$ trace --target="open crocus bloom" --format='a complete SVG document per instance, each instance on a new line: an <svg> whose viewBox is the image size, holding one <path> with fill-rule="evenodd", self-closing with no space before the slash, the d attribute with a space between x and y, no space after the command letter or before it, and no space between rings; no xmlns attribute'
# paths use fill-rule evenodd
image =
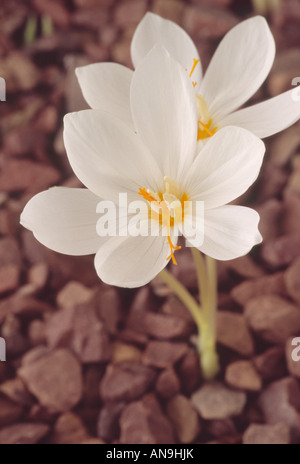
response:
<svg viewBox="0 0 300 464"><path fill-rule="evenodd" d="M265 80L273 64L275 53L275 45L273 37L265 19L259 16L242 22L231 30L220 43L203 78L201 63L196 47L186 32L176 24L148 12L138 26L132 41L131 52L133 64L136 68L154 45L159 44L165 47L173 58L183 66L193 83L197 107L198 138L199 144L212 136L220 129L229 125L234 125L249 130L259 137L264 138L279 132L293 124L300 118L300 100L293 98L295 89L290 90L274 98L247 108L239 109L259 88ZM77 74L84 95L91 108L108 110L128 123L132 124L129 100L132 71L122 65L103 63L79 68Z"/></svg>
<svg viewBox="0 0 300 464"><path fill-rule="evenodd" d="M180 230L197 220L193 209L185 212L184 218L178 218L174 215L165 236L133 236L123 232L113 236L101 237L98 209L100 200L110 200L121 210L119 193L127 193L128 202L139 201L146 205L145 214L138 217L141 223L148 220L152 203L166 209L172 204L178 207L184 200L203 202L205 212L201 216L201 227L204 231L204 240L198 248L204 253L217 259L228 260L244 255L255 245L262 241L258 228L259 216L253 209L227 204L245 192L258 176L265 150L263 142L248 131L235 127L228 127L218 132L198 154L197 147L197 106L192 83L182 66L176 61L161 46L156 46L136 69L131 84L131 110L134 129L112 114L99 110L89 110L66 115L64 137L69 161L75 173L88 189L53 188L32 198L26 206L21 217L21 223L30 230L41 243L56 251L73 255L96 253L95 266L99 277L106 283L126 287L137 287L146 284L162 270L170 260L176 261L175 254L180 253L175 232L175 225ZM162 230L165 226L155 207L151 218Z"/></svg>

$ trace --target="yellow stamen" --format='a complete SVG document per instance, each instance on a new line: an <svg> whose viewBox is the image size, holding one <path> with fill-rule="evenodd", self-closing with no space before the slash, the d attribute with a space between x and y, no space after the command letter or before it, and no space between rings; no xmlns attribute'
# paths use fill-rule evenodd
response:
<svg viewBox="0 0 300 464"><path fill-rule="evenodd" d="M200 61L199 59L197 60L198 59L193 59L193 65L191 70L189 74L190 79L191 78L194 72L197 65ZM194 88L196 87L198 83L196 81L192 81L192 84ZM186 72L189 72L187 71L189 70L185 69Z"/></svg>
<svg viewBox="0 0 300 464"><path fill-rule="evenodd" d="M167 260L168 262L171 258L175 266L177 262L174 255L174 252L181 249L181 246L174 246L172 242L170 233L171 227L174 227L175 223L183 221L184 207L184 202L188 201L188 196L184 193L180 198L180 190L178 185L174 181L167 177L164 178L165 184L165 193L155 193L148 189L140 187L138 194L142 196L147 201L152 204L149 213L149 218L158 221L163 228L167 226L167 235L171 253ZM178 203L180 202L182 208L178 207L180 210L177 215L177 209L174 214L170 209L170 205L176 203L176 198Z"/></svg>
<svg viewBox="0 0 300 464"><path fill-rule="evenodd" d="M197 94L196 97L199 115L198 116L198 130L197 141L201 140L206 139L213 136L217 131L219 127L214 127L214 122L210 115L209 111L208 106L205 100L202 96Z"/></svg>
<svg viewBox="0 0 300 464"><path fill-rule="evenodd" d="M147 191L145 188L139 188L139 192L138 194L142 196L143 196L144 199L150 202L152 201L156 201L156 199L148 192Z"/></svg>
<svg viewBox="0 0 300 464"><path fill-rule="evenodd" d="M197 139L198 141L201 140L211 137L216 133L218 129L217 127L213 128L211 128L212 124L212 120L209 120L207 124L202 123L204 122L198 121L198 134Z"/></svg>
<svg viewBox="0 0 300 464"><path fill-rule="evenodd" d="M168 236L168 240L171 252L171 254L172 255L168 256L167 261L171 258L174 265L177 265L177 262L175 258L174 251L180 250L181 248L181 246L174 246L171 240L171 238L169 234Z"/></svg>
<svg viewBox="0 0 300 464"><path fill-rule="evenodd" d="M200 61L199 59L197 60L198 59L193 59L193 65L191 71L189 75L189 77L191 77L197 65Z"/></svg>

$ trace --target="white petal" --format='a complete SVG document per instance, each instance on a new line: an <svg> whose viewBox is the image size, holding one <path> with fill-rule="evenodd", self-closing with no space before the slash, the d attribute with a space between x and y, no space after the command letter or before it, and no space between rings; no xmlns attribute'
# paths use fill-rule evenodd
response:
<svg viewBox="0 0 300 464"><path fill-rule="evenodd" d="M160 46L155 46L135 71L132 81L131 94L131 102L132 112L135 128L157 161L164 175L176 181L195 156L197 140L197 113L196 100L191 82L186 73L179 63L172 59L166 50Z"/></svg>
<svg viewBox="0 0 300 464"><path fill-rule="evenodd" d="M23 210L20 221L23 226L32 231L37 240L47 247L57 252L72 255L83 255L94 254L105 240L99 237L96 232L96 224L98 217L96 213L96 207L101 199L88 190L84 189L76 189L57 187L38 194L29 201Z"/></svg>
<svg viewBox="0 0 300 464"><path fill-rule="evenodd" d="M275 42L267 23L265 19L259 16L244 21L233 28L224 38L217 49L212 59L204 78L200 89L200 93L205 99L209 107L212 117L217 121L224 118L227 114L237 109L247 101L257 90L265 80L272 66L275 55Z"/></svg>
<svg viewBox="0 0 300 464"><path fill-rule="evenodd" d="M76 113L68 114L65 118L64 139L69 161L77 177L92 191L103 199L118 202L118 193L128 193L138 197L139 187L149 188L155 191L159 191L158 182L163 182L163 178L154 159L136 134L120 120L112 115L98 110L87 110Z"/></svg>
<svg viewBox="0 0 300 464"><path fill-rule="evenodd" d="M103 110L113 114L121 119L130 126L133 126L130 107L130 88L133 71L119 64L113 63L99 63L81 67L76 69L76 74L84 97L91 108Z"/></svg>
<svg viewBox="0 0 300 464"><path fill-rule="evenodd" d="M108 284L123 287L133 288L143 286L152 280L168 263L167 259L170 253L170 250L165 237L120 237L112 238L100 248L95 257L95 268L101 280Z"/></svg>
<svg viewBox="0 0 300 464"><path fill-rule="evenodd" d="M200 60L192 75L192 80L198 84L196 88L200 85L202 77L202 69L200 59L195 45L191 38L182 28L172 21L165 19L155 14L148 12L139 24L132 39L131 48L131 54L133 63L136 68L155 45L158 44L164 47L176 61L178 61L189 74L193 66L194 60Z"/></svg>
<svg viewBox="0 0 300 464"><path fill-rule="evenodd" d="M233 113L222 120L219 125L223 127L227 125L235 125L249 130L259 137L262 138L268 137L277 133L287 128L300 119L300 100L296 93L298 89L293 89L266 101Z"/></svg>
<svg viewBox="0 0 300 464"><path fill-rule="evenodd" d="M213 258L224 261L234 259L245 255L256 245L262 242L262 238L258 229L258 225L260 218L257 212L249 208L238 206L223 206L223 207L205 212L204 235L205 233L204 242L200 249L203 253Z"/></svg>
<svg viewBox="0 0 300 464"><path fill-rule="evenodd" d="M184 190L187 194L190 200L197 200L204 201L205 210L218 207L230 202L242 195L254 182L257 178L261 167L265 150L265 145L261 140L250 132L241 128L229 126L219 131L210 139L194 161L184 185Z"/></svg>

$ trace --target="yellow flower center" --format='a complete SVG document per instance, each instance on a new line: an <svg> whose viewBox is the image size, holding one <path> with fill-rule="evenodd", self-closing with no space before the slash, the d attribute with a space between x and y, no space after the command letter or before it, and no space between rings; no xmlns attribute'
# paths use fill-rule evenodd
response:
<svg viewBox="0 0 300 464"><path fill-rule="evenodd" d="M171 230L175 224L181 224L184 218L184 202L188 201L188 198L186 194L180 195L180 193L178 185L167 177L164 178L165 183L164 192L154 192L145 188L139 188L139 193L146 201L150 203L149 217L152 220L158 221L159 224L167 230L168 243L170 247L171 256L168 256L167 261L172 258L173 263L177 266L177 262L175 258L174 252L181 249L181 246L174 246L171 239Z"/></svg>
<svg viewBox="0 0 300 464"><path fill-rule="evenodd" d="M199 119L198 120L198 129L197 140L203 140L213 136L217 131L219 127L215 126L212 118L209 113L208 106L205 100L201 95L197 94L196 97L197 102Z"/></svg>
<svg viewBox="0 0 300 464"><path fill-rule="evenodd" d="M206 101L201 95L197 94L196 97L198 109L198 126L197 141L204 140L213 136L218 131L218 127L214 125L213 119L209 113L208 107ZM189 76L191 78L197 66L200 61L199 59L193 59L193 64ZM196 81L192 81L193 86L196 87L198 83Z"/></svg>

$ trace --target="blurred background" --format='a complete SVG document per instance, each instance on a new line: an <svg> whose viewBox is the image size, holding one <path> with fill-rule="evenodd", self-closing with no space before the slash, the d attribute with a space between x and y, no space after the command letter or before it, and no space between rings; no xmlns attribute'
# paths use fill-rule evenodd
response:
<svg viewBox="0 0 300 464"><path fill-rule="evenodd" d="M158 279L143 289L129 291L106 286L99 281L93 268L93 257L68 257L51 252L39 244L30 232L19 227L19 215L27 201L35 194L54 185L80 186L68 163L62 140L62 119L65 113L86 108L74 74L76 67L96 62L114 61L131 67L130 42L136 26L147 11L152 11L181 25L191 36L197 45L205 68L223 35L240 21L261 12L266 15L276 40L277 54L273 69L262 89L254 96L253 103L276 95L291 88L292 80L300 75L300 0L265 1L231 0L2 0L0 7L0 76L6 80L6 101L0 101L0 335L6 340L7 362L0 362L0 443L94 444L111 443L137 444L208 443L300 443L300 363L292 360L292 341L300 332L300 124L267 141L267 156L260 180L242 200L260 211L264 243L249 256L219 266L219 298L218 339L222 370L215 384L204 385L197 356L192 343L195 328L187 311ZM196 276L188 250L178 253L179 266L171 270L196 295Z"/></svg>

